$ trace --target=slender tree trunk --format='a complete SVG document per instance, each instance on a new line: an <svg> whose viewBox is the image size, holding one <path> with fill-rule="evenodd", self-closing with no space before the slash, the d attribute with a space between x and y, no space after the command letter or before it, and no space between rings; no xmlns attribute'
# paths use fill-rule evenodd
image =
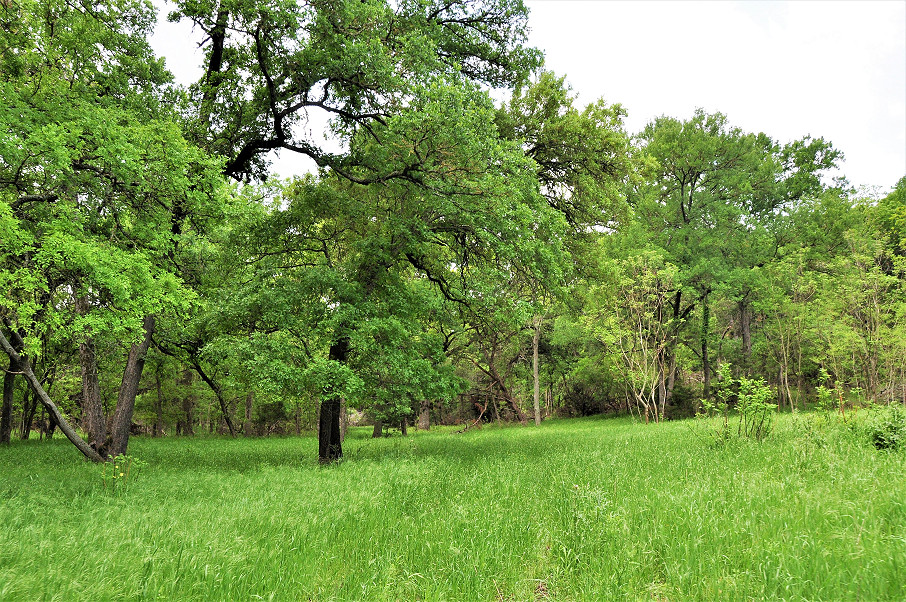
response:
<svg viewBox="0 0 906 602"><path fill-rule="evenodd" d="M349 426L349 420L346 402L345 399L341 399L340 424L340 443L344 442Z"/></svg>
<svg viewBox="0 0 906 602"><path fill-rule="evenodd" d="M244 412L244 422L242 428L242 430L247 437L252 433L252 412L254 397L254 391L249 391L246 396ZM299 427L298 404L295 418L297 434L298 435Z"/></svg>
<svg viewBox="0 0 906 602"><path fill-rule="evenodd" d="M746 301L742 301L738 304L740 320L740 333L742 341L743 361L743 365L744 371L747 376L750 374L751 356L751 350L752 346L751 337L751 312Z"/></svg>
<svg viewBox="0 0 906 602"><path fill-rule="evenodd" d="M211 389L214 393L221 411L221 415L227 426L231 436L236 437L236 430L230 416L230 411L220 385L203 370L200 361L192 357L191 362L195 370L201 378ZM210 418L210 410L209 408L208 417L209 431L214 432L213 421Z"/></svg>
<svg viewBox="0 0 906 602"><path fill-rule="evenodd" d="M125 454L127 450L135 402L148 350L155 326L154 317L146 316L143 323L144 333L143 339L138 343L133 344L129 352L118 396L117 404L111 424L111 444L106 455L115 456Z"/></svg>
<svg viewBox="0 0 906 602"><path fill-rule="evenodd" d="M400 422L400 427L402 436L408 436L408 421L406 417L403 417Z"/></svg>
<svg viewBox="0 0 906 602"><path fill-rule="evenodd" d="M157 391L156 401L154 405L155 415L156 415L152 433L152 437L160 437L163 433L163 399L161 378L159 371L156 374L156 393Z"/></svg>
<svg viewBox="0 0 906 602"><path fill-rule="evenodd" d="M94 461L103 461L101 455L83 440L68 423L48 395L31 369L30 362L24 360L0 331L0 347L13 360L18 362L24 377L37 395L39 400L60 427L65 436L88 458Z"/></svg>
<svg viewBox="0 0 906 602"><path fill-rule="evenodd" d="M533 400L534 418L536 426L541 425L540 390L539 348L540 343L542 320L542 316L536 316L533 325L533 383L534 387L533 392Z"/></svg>
<svg viewBox="0 0 906 602"><path fill-rule="evenodd" d="M182 389L181 407L182 417L180 421L182 425L181 434L188 436L194 436L194 411L196 400L193 392L191 388L194 378L194 372L187 368L184 372L181 378L177 381L177 385Z"/></svg>
<svg viewBox="0 0 906 602"><path fill-rule="evenodd" d="M23 413L20 431L20 440L28 440L32 429L34 416L38 405L37 395L33 393L27 387L23 395Z"/></svg>
<svg viewBox="0 0 906 602"><path fill-rule="evenodd" d="M710 400L710 392L711 370L710 361L708 353L708 342L710 331L710 308L708 302L708 294L704 293L701 298L702 310L702 327L700 339L703 376L703 399Z"/></svg>
<svg viewBox="0 0 906 602"><path fill-rule="evenodd" d="M15 377L21 369L22 360L20 355L20 359L16 359L10 358L9 367L8 371L4 375L3 384L2 407L0 407L0 443L10 443L12 430L12 411L13 399L15 388Z"/></svg>

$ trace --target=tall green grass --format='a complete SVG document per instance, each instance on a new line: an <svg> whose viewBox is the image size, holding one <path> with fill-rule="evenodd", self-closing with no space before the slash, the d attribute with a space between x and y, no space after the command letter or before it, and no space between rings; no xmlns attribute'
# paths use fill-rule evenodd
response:
<svg viewBox="0 0 906 602"><path fill-rule="evenodd" d="M346 460L337 466L318 468L314 438L239 439L133 439L129 453L147 462L113 487L65 441L19 443L0 450L0 600L624 600L906 600L906 453L879 452L835 430L817 430L800 416L782 416L775 434L762 444L738 439L716 448L693 422L644 426L624 419L551 421L540 427L485 428L460 434L445 430L372 440L366 430L353 430L345 445Z"/></svg>

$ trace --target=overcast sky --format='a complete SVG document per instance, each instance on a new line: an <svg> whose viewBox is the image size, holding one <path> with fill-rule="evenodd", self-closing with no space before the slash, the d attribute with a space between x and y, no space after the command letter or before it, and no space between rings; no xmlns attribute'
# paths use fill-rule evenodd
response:
<svg viewBox="0 0 906 602"><path fill-rule="evenodd" d="M750 132L763 132L784 143L808 134L829 140L847 156L842 171L854 185L875 185L887 190L906 174L906 1L807 1L697 2L529 0L532 45L545 51L547 68L566 77L584 104L602 97L609 103L619 102L628 110L627 129L635 133L660 114L687 119L697 107L726 114L730 123Z"/></svg>
<svg viewBox="0 0 906 602"><path fill-rule="evenodd" d="M627 129L634 134L659 114L688 119L697 107L726 114L730 123L750 132L763 132L783 143L810 134L828 139L847 156L841 172L855 185L877 186L886 191L906 174L906 0L858 1L798 1L761 0L742 2L526 0L530 13L530 43L544 51L548 69L565 76L583 105L602 97L609 103L620 103L628 110ZM152 43L181 81L191 81L200 60L188 28L162 23ZM276 165L282 176L289 176L293 164L283 160Z"/></svg>

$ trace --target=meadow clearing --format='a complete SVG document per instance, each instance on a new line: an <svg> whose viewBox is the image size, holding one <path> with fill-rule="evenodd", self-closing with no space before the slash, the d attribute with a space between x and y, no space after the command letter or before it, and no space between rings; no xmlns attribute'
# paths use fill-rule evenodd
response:
<svg viewBox="0 0 906 602"><path fill-rule="evenodd" d="M684 421L645 425L623 417L549 420L540 427L489 426L460 433L445 427L372 440L369 429L352 429L345 444L345 461L333 466L317 466L315 437L244 439L208 438L133 438L129 451L138 461L122 473L84 461L67 440L19 442L0 450L0 600L616 600L903 600L906 594L906 453L875 450L842 425L817 415L782 415L770 437L761 443L738 437L717 446L708 434L715 423Z"/></svg>

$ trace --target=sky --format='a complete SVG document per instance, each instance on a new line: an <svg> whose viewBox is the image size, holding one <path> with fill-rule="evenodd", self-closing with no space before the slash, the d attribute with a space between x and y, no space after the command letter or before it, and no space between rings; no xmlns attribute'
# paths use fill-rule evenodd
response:
<svg viewBox="0 0 906 602"><path fill-rule="evenodd" d="M712 1L525 0L531 12L529 43L545 52L546 68L566 77L582 106L603 97L607 103L620 103L627 110L626 129L634 134L659 115L687 119L697 108L726 114L730 123L748 132L763 132L782 144L808 135L825 138L846 155L840 172L855 186L878 187L883 194L906 174L906 0L798 0ZM151 41L180 81L188 82L196 75L201 56L187 26L162 23ZM285 157L275 163L276 170L285 177L297 167Z"/></svg>
<svg viewBox="0 0 906 602"><path fill-rule="evenodd" d="M769 1L739 2L526 0L530 15L530 43L545 51L547 68L565 77L583 104L602 98L627 108L627 130L637 132L660 114L685 119L697 108L726 114L730 123L748 132L762 132L783 143L809 135L829 140L846 155L841 171L854 185L878 186L887 191L906 173L906 0L864 1Z"/></svg>

